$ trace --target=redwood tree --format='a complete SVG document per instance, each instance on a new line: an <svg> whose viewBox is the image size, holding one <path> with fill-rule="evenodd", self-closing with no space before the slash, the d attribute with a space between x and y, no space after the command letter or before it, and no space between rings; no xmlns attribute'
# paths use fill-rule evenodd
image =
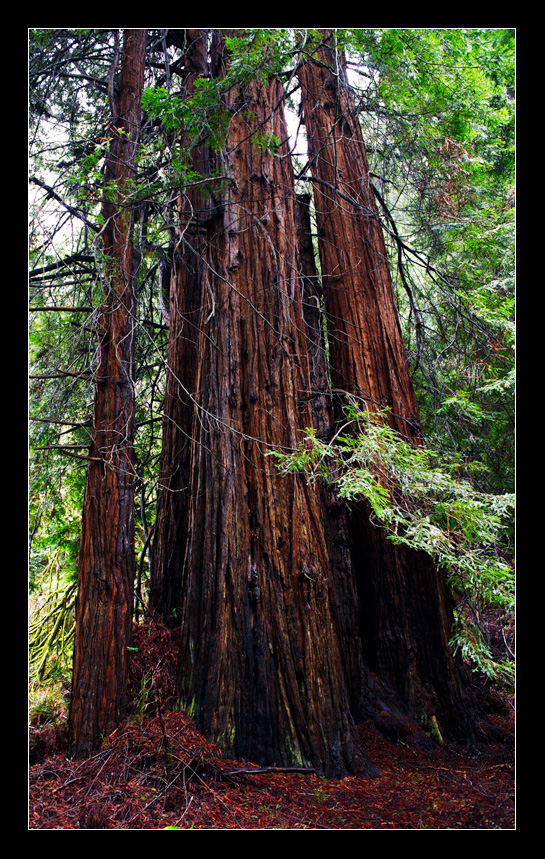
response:
<svg viewBox="0 0 545 859"><path fill-rule="evenodd" d="M356 582L354 558L351 551L350 512L347 505L338 501L334 490L324 481L319 486L329 558L329 578L334 594L343 670L346 676L353 713L361 716L369 713L372 705L371 679L362 652L359 619L359 600ZM335 398L332 392L329 369L329 358L324 328L323 307L323 289L314 248L311 209L311 195L298 193L295 212L303 301L303 311L309 366L309 398L312 414L312 427L318 439L328 443L335 432ZM362 712L361 701L365 701L366 713Z"/></svg>
<svg viewBox="0 0 545 859"><path fill-rule="evenodd" d="M311 424L310 381L297 242L293 174L288 151L281 82L274 78L265 83L254 80L227 88L223 107L230 115L227 143L221 157L228 182L206 256L209 286L202 306L192 450L188 539L183 571L179 681L181 705L204 733L218 740L227 752L265 764L313 766L331 776L353 771L360 754L342 661L340 628L320 494L297 475L282 478L268 454L273 449L293 449L300 441L299 430ZM219 63L229 64L227 56L220 46Z"/></svg>
<svg viewBox="0 0 545 859"><path fill-rule="evenodd" d="M200 319L201 298L207 272L204 261L207 226L214 208L210 195L204 195L198 183L181 190L177 202L177 222L173 232L173 257L171 267L169 307L169 341L166 365L166 383L156 518L158 525L151 565L150 606L155 617L169 624L179 622L181 571L185 554L188 511L189 465L193 415L193 402L197 373L197 343ZM184 62L183 97L192 97L195 80L206 75L208 70L208 30L186 30L184 43ZM206 140L195 136L186 129L177 134L189 165L198 176L210 174L212 154Z"/></svg>
<svg viewBox="0 0 545 859"><path fill-rule="evenodd" d="M182 452L189 471L165 486L181 494L163 493L158 508L159 553L174 562L157 569L156 587L165 573L179 591L181 630L179 673L180 704L205 734L218 740L227 753L267 764L313 766L330 776L372 767L358 743L354 722L384 709L422 721L435 717L454 734L468 735L473 726L473 710L449 647L451 613L446 583L429 558L392 546L370 522L369 511L361 504L350 513L323 486L307 484L299 475L281 477L269 455L272 450L295 450L304 428L311 426L326 440L335 431L340 393L347 393L377 410L389 406L393 426L418 444L419 437L417 407L407 368L383 236L373 197L362 138L344 79L343 57L325 46L298 71L312 174L320 260L320 279L310 240L309 200L296 196L283 109L283 88L277 77L248 76L242 85L230 77L221 108L229 120L225 147L219 155L225 182L212 219L191 221L201 229L190 248L200 253L200 265L173 279L172 303L200 310L197 344L182 333L195 328L185 320L169 352L169 374L176 382L166 400L167 466ZM230 57L216 30L213 69L219 81L228 79ZM325 336L322 314L322 289L326 316ZM183 427L174 437L168 425Z"/></svg>
<svg viewBox="0 0 545 859"><path fill-rule="evenodd" d="M333 392L359 400L365 408L375 412L387 409L392 427L415 444L420 444L418 410L408 368L393 291L387 252L370 179L362 133L350 95L343 54L336 47L332 31L321 31L322 43L300 68L301 102L308 143L308 157L311 170ZM362 503L352 513L352 556L356 566L360 603L361 637L365 658L371 670L397 693L400 709L423 722L434 715L447 730L462 736L472 732L474 713L449 644L452 625L452 611L445 579L428 555L393 545L370 520L369 510ZM366 707L364 691L361 708Z"/></svg>
<svg viewBox="0 0 545 859"><path fill-rule="evenodd" d="M135 268L132 245L132 209L127 199L135 174L135 162L140 126L140 107L144 76L147 30L124 30L118 85L111 88L111 140L105 172L102 240L104 297L100 313L95 373L96 381L92 438L90 444L82 523L70 722L71 752L79 757L93 750L103 736L115 728L124 715L128 648L131 632L134 577L133 454L134 416L133 364L135 304Z"/></svg>

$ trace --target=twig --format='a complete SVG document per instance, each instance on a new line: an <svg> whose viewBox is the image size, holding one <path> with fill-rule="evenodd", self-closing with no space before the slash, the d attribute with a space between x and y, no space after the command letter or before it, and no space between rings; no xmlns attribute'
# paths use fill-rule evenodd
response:
<svg viewBox="0 0 545 859"><path fill-rule="evenodd" d="M315 769L311 767L292 767L288 766L284 767L278 766L265 766L267 767L248 768L233 770L221 774L225 776L233 776L247 774L280 773L292 773L313 774L317 773Z"/></svg>

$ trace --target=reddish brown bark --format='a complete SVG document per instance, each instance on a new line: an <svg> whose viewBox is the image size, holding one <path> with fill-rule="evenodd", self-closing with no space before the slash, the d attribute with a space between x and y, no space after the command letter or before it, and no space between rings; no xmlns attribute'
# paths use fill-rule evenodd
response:
<svg viewBox="0 0 545 859"><path fill-rule="evenodd" d="M350 517L347 505L339 503L331 487L321 483L319 488L329 559L329 579L334 596L342 669L345 673L353 713L362 715L362 699L370 706L370 683L369 672L364 660L360 638L359 605L353 557L350 550ZM313 241L309 194L297 195L295 212L302 284L303 311L309 366L309 397L312 414L312 426L318 438L326 442L330 441L335 429L334 398L331 389L324 328L323 289L317 266Z"/></svg>
<svg viewBox="0 0 545 859"><path fill-rule="evenodd" d="M140 125L140 102L144 76L146 30L124 30L118 94L105 180L108 199L104 206L105 225L102 234L105 270L104 274L105 292L101 315L95 374L94 432L90 448L82 522L72 692L70 715L71 752L77 757L95 749L102 736L115 728L124 715L128 648L130 641L134 576L133 458L134 415L133 358L135 303L131 208L126 205L125 186L135 175L135 157Z"/></svg>
<svg viewBox="0 0 545 859"><path fill-rule="evenodd" d="M317 62L307 61L299 71L302 104L312 176L333 390L349 392L371 411L390 408L390 425L417 444L420 438L417 406L408 370L392 286L385 244L371 185L363 140L347 84L343 56L336 51L331 31L323 30L324 45L316 52ZM366 659L371 669L398 693L401 703L419 720L435 716L454 733L463 734L471 729L474 716L449 646L452 617L450 598L444 579L429 557L393 545L369 519L369 511L362 505L355 508L352 520L353 559L357 565L361 613L361 633Z"/></svg>
<svg viewBox="0 0 545 859"><path fill-rule="evenodd" d="M325 294L332 383L334 388L355 394L362 399L362 405L374 410L388 408L392 409L392 424L402 433L414 438L417 409L414 393L407 370L405 351L392 287L389 262L371 184L363 139L345 76L343 56L325 45L318 53L318 58L324 65L307 62L300 68L301 95L312 176L322 278Z"/></svg>
<svg viewBox="0 0 545 859"><path fill-rule="evenodd" d="M181 192L178 201L178 223L176 228L169 303L169 341L167 357L166 384L156 520L158 524L152 559L150 590L150 606L155 616L168 624L179 622L181 574L185 553L188 510L189 465L196 377L197 346L202 292L206 281L205 253L207 226L213 213L213 206L210 196L204 198L199 185ZM188 30L186 34L184 93L193 94L195 80L208 72L208 30ZM198 174L207 175L211 172L211 154L206 143L188 139L187 134L182 133L181 143L190 150L191 166Z"/></svg>
<svg viewBox="0 0 545 859"><path fill-rule="evenodd" d="M300 442L299 430L312 424L309 369L305 337L294 208L293 177L284 144L275 156L261 148L256 132L273 132L280 141L286 139L280 82L272 80L265 88L254 82L228 92L225 105L231 116L224 166L230 182L207 257L211 288L202 309L191 482L187 548L182 587L180 693L182 706L204 733L234 755L270 765L309 764L328 774L343 774L356 768L359 751L342 667L338 623L319 492L297 476L282 478L267 452L273 448L292 449Z"/></svg>

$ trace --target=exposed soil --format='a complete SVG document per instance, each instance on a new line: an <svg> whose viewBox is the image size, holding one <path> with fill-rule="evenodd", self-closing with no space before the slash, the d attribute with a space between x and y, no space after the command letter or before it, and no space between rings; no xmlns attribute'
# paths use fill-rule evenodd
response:
<svg viewBox="0 0 545 859"><path fill-rule="evenodd" d="M191 720L173 709L172 667L175 663L175 636L163 629L140 627L135 630L135 655L130 686L134 712L104 743L97 753L86 760L72 761L66 755L66 728L64 724L30 726L31 744L29 829L287 829L514 829L514 729L510 708L497 699L487 721L488 741L470 748L448 744L438 745L417 729L407 730L395 741L388 737L387 722L361 724L360 731L369 756L381 772L379 777L370 779L357 775L338 780L326 780L311 772L265 770L249 762L235 762L224 757L218 746L201 737Z"/></svg>

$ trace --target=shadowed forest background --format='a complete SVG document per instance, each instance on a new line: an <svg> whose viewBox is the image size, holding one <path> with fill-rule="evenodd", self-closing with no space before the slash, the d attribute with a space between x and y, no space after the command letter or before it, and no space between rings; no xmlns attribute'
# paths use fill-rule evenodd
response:
<svg viewBox="0 0 545 859"><path fill-rule="evenodd" d="M32 828L381 828L380 812L362 816L361 793L377 783L376 808L388 806L380 791L407 746L447 773L480 759L479 786L495 771L497 792L471 819L461 810L423 825L423 812L398 817L398 828L510 828L511 725L514 675L514 31L506 29L257 29L29 30L30 228L30 456L29 654ZM249 797L252 814L203 810L202 790L245 777L315 778L319 785L352 785L349 813L264 817ZM70 798L72 777L58 757L87 774L89 789ZM97 765L119 788L119 802L97 793ZM136 748L154 748L135 777ZM57 805L48 791L46 770L56 772Z"/></svg>

